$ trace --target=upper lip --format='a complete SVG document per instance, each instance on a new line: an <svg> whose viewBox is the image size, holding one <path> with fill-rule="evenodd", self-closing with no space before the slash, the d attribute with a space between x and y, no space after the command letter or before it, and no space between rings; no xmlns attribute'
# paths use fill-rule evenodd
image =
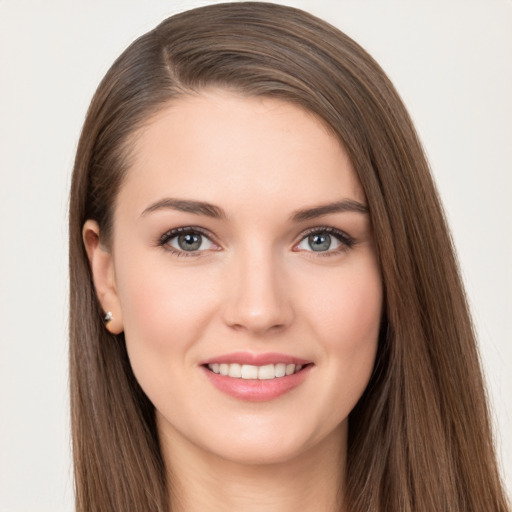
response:
<svg viewBox="0 0 512 512"><path fill-rule="evenodd" d="M201 362L200 365L217 364L231 364L236 363L242 365L247 365L262 366L270 364L276 364L280 363L302 365L310 364L312 361L289 355L277 353L269 353L255 354L247 352L235 352L232 353L216 356Z"/></svg>

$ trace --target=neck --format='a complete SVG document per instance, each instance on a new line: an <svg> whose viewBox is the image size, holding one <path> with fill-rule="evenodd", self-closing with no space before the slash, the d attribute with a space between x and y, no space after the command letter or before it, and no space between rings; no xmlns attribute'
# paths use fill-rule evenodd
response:
<svg viewBox="0 0 512 512"><path fill-rule="evenodd" d="M234 510L276 512L316 512L320 509L324 512L341 512L343 499L342 483L344 478L346 447L346 427L341 427L317 445L289 460L266 464L253 464L227 460L211 453L206 452L180 437L179 440L167 434L161 443L171 485L171 500L173 512L201 512L214 509L219 512L230 512Z"/></svg>

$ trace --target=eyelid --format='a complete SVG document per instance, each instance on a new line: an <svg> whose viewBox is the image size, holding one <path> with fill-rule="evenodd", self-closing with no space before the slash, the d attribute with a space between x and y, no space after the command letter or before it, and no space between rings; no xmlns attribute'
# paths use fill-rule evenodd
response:
<svg viewBox="0 0 512 512"><path fill-rule="evenodd" d="M297 249L298 245L310 235L320 233L326 233L333 236L340 242L341 246L335 249L316 253L315 256L325 256L339 253L351 248L356 244L356 240L345 232L337 228L330 226L316 226L307 229L300 234L298 240L294 243L292 251L313 253L315 251L305 251ZM157 245L172 253L182 256L200 256L209 250L193 251L184 251L174 248L168 244L169 240L181 234L188 233L198 233L206 238L221 250L220 244L215 241L215 236L208 230L199 226L181 226L170 229L160 236L157 241Z"/></svg>
<svg viewBox="0 0 512 512"><path fill-rule="evenodd" d="M220 250L220 245L215 240L210 231L198 226L181 226L170 229L160 236L156 245L170 252L179 256L194 257L200 256L209 250L187 251L183 251L173 247L168 244L170 240L182 234L191 233L197 233L206 238L214 245Z"/></svg>
<svg viewBox="0 0 512 512"><path fill-rule="evenodd" d="M174 228L172 228L162 234L159 239L159 243L166 243L170 239L180 234L187 233L196 232L209 238L213 237L208 230L198 226L188 225L186 226L181 226Z"/></svg>
<svg viewBox="0 0 512 512"><path fill-rule="evenodd" d="M306 230L301 233L298 241L294 245L294 250L299 252L297 248L299 244L312 234L320 234L325 233L333 236L341 243L340 247L333 250L325 251L320 251L315 254L315 256L325 256L339 253L351 248L356 244L356 240L345 232L337 228L330 226L316 226ZM301 252L310 252L314 253L314 251L300 251Z"/></svg>

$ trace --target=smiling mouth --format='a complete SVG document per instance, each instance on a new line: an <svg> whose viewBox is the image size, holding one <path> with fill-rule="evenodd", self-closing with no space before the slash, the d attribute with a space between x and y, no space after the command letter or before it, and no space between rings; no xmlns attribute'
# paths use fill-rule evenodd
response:
<svg viewBox="0 0 512 512"><path fill-rule="evenodd" d="M211 363L204 366L214 373L224 376L239 379L247 379L268 380L277 379L296 374L311 364L302 365L300 364L285 363L269 364L260 366L234 363Z"/></svg>

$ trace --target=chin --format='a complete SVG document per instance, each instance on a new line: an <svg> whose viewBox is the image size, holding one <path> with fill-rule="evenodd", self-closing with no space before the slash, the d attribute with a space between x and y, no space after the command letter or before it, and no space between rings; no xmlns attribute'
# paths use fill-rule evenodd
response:
<svg viewBox="0 0 512 512"><path fill-rule="evenodd" d="M232 446L222 451L217 448L212 454L228 462L245 466L253 466L278 465L293 461L302 456L309 449L304 447L276 445L268 440L266 443L256 443L253 445L244 444L240 446Z"/></svg>
<svg viewBox="0 0 512 512"><path fill-rule="evenodd" d="M346 440L346 422L342 422L331 431L323 432L314 430L295 432L289 428L285 431L276 429L272 432L266 431L261 431L249 433L246 429L239 436L232 430L226 432L226 436L220 436L214 444L210 442L201 448L210 452L213 456L231 463L249 466L280 465L305 459L320 449L330 453L341 448Z"/></svg>

